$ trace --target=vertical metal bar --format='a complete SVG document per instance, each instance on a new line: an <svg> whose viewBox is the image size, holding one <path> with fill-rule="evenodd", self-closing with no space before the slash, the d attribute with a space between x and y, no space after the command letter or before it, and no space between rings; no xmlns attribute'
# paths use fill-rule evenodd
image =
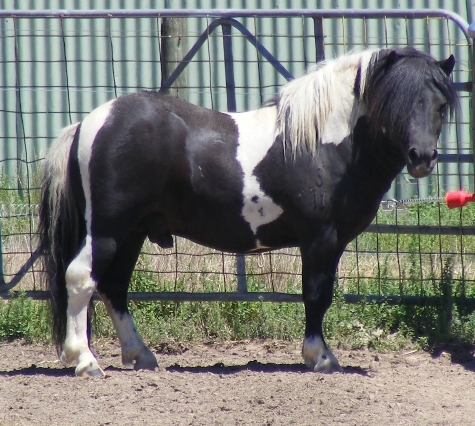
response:
<svg viewBox="0 0 475 426"><path fill-rule="evenodd" d="M225 74L226 85L227 105L228 112L236 112L236 103L235 82L234 75L232 46L231 29L231 25L224 23L222 25ZM236 257L237 285L237 289L238 293L246 293L247 291L246 269L245 264L245 258L243 254L237 254Z"/></svg>
<svg viewBox="0 0 475 426"><path fill-rule="evenodd" d="M469 51L470 58L471 76L471 99L469 103L471 111L470 112L470 118L471 122L470 131L470 138L472 142L472 152L475 153L475 107L474 103L475 101L475 45L474 41L475 39L475 21L469 25L468 30L468 35L471 41L471 47ZM474 163L475 161L475 154L474 157Z"/></svg>
<svg viewBox="0 0 475 426"><path fill-rule="evenodd" d="M4 219L0 218L0 288L6 285L5 280L3 258L3 245L2 241L3 237L2 232L2 224L3 220Z"/></svg>
<svg viewBox="0 0 475 426"><path fill-rule="evenodd" d="M226 88L227 102L227 108L229 112L236 112L236 103L235 84L233 62L232 44L231 31L231 25L224 23L222 24L223 38L224 61L225 69Z"/></svg>
<svg viewBox="0 0 475 426"><path fill-rule="evenodd" d="M18 193L21 200L24 201L24 189L22 183L22 178L23 164L20 160L22 156L24 144L25 135L23 119L22 103L20 79L21 72L20 69L19 47L20 43L20 36L18 26L18 19L14 18L13 20L15 43L14 47L15 51L15 77L16 107L15 111L16 119L16 128L17 142L16 146L17 150L16 152L17 158L17 183Z"/></svg>
<svg viewBox="0 0 475 426"><path fill-rule="evenodd" d="M314 22L314 34L316 54L316 62L323 61L325 59L324 48L324 41L323 22L323 18L319 17L320 18L313 18Z"/></svg>
<svg viewBox="0 0 475 426"><path fill-rule="evenodd" d="M245 260L245 256L242 254L237 254L236 256L236 260L237 282L237 292L240 293L247 293L248 291L247 286L246 271Z"/></svg>

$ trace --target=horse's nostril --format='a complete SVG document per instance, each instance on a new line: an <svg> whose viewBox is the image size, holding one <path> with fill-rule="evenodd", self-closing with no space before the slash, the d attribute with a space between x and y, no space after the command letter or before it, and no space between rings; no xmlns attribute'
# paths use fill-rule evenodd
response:
<svg viewBox="0 0 475 426"><path fill-rule="evenodd" d="M437 160L438 156L438 152L437 149L434 149L431 160L433 161Z"/></svg>
<svg viewBox="0 0 475 426"><path fill-rule="evenodd" d="M418 152L417 152L416 148L411 148L408 153L408 157L411 163L413 163L413 164L418 162L419 156Z"/></svg>

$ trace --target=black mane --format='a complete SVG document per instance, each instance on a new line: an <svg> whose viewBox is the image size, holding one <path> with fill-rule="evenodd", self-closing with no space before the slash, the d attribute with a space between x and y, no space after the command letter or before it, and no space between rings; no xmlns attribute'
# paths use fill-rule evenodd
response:
<svg viewBox="0 0 475 426"><path fill-rule="evenodd" d="M367 113L372 119L371 121L374 125L373 131L377 131L384 127L389 134L396 132L400 135L406 132L405 126L418 99L418 94L422 87L426 84L427 76L431 77L434 84L442 93L446 99L450 117L453 117L457 104L457 95L451 80L441 68L436 60L429 55L410 47L406 47L394 50L384 49L374 54L368 66L363 98L367 106Z"/></svg>

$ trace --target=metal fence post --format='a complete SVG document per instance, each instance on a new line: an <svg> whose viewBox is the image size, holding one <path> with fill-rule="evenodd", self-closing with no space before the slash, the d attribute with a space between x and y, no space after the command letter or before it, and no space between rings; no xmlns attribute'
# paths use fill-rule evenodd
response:
<svg viewBox="0 0 475 426"><path fill-rule="evenodd" d="M224 23L222 25L225 74L226 83L227 105L228 112L236 112L236 105L235 82L234 75L231 30L231 25ZM236 257L237 285L237 289L238 293L246 293L247 291L246 269L245 264L245 258L243 254L237 254Z"/></svg>
<svg viewBox="0 0 475 426"><path fill-rule="evenodd" d="M316 58L316 62L323 61L325 59L324 46L324 39L323 20L322 16L313 18L314 24L314 36L315 42Z"/></svg>
<svg viewBox="0 0 475 426"><path fill-rule="evenodd" d="M475 97L475 50L474 42L475 36L475 22L472 22L468 28L468 36L471 40L471 49L469 50L471 70L471 89L470 110L471 127L470 125L472 148L473 160L475 164L475 107L474 103Z"/></svg>

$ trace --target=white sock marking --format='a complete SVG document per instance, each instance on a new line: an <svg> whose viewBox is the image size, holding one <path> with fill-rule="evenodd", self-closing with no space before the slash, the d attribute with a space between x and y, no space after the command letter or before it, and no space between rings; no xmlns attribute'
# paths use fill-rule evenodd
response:
<svg viewBox="0 0 475 426"><path fill-rule="evenodd" d="M101 294L101 297L108 312L111 318L121 344L122 354L122 360L123 364L128 365L133 364L134 361L145 348L148 353L148 351L140 335L136 330L133 320L130 314L126 313L118 313L113 307L109 300L105 296Z"/></svg>

